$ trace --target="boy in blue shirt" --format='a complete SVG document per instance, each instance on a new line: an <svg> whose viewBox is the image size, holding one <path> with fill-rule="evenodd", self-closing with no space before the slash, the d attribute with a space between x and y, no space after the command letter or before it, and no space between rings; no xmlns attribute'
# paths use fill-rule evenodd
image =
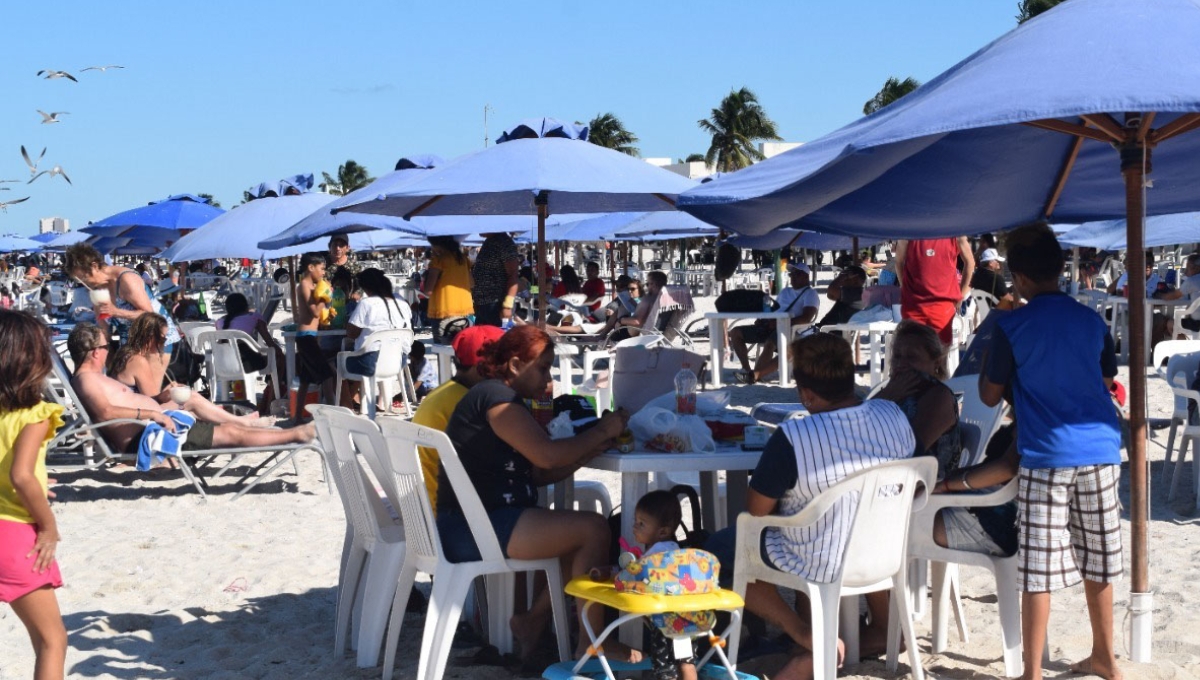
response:
<svg viewBox="0 0 1200 680"><path fill-rule="evenodd" d="M1113 340L1102 317L1057 289L1064 262L1062 249L1050 228L1043 223L1016 228L1007 238L1008 262L1015 288L1029 304L999 318L980 378L980 395L985 404L997 405L1009 387L1017 419L1020 460L1018 495L1019 549L1019 586L1022 591L1024 678L1039 678L1052 592L1083 582L1093 638L1092 655L1071 667L1077 672L1114 679L1122 677L1113 652L1113 582L1122 574L1119 491L1120 427L1108 392L1117 371Z"/></svg>

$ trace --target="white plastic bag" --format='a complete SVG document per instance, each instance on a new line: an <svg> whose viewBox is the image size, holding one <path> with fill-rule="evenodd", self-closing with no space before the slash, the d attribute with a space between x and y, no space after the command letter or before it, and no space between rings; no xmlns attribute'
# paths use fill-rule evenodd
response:
<svg viewBox="0 0 1200 680"><path fill-rule="evenodd" d="M712 437L711 431L702 419L693 415L678 416L670 410L656 407L645 407L629 419L629 428L642 447L665 452L689 452L710 453L715 451L715 443Z"/></svg>
<svg viewBox="0 0 1200 680"><path fill-rule="evenodd" d="M546 428L549 435L552 440L563 439L573 437L575 433L570 412L564 411L557 416L547 424Z"/></svg>

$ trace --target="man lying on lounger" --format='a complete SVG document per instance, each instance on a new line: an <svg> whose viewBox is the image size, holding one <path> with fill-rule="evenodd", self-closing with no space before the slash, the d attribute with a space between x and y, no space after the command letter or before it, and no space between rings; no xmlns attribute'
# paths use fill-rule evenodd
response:
<svg viewBox="0 0 1200 680"><path fill-rule="evenodd" d="M74 328L68 338L68 350L76 367L72 384L84 407L96 423L116 419L151 420L171 432L175 432L175 423L164 411L164 406L151 397L136 393L127 386L104 374L109 342L95 324L81 323ZM190 429L182 450L205 450L216 448L272 447L312 441L315 437L315 430L312 424L286 429L253 427L231 422L219 424L197 421ZM129 423L102 428L102 434L115 451L131 453L137 450L145 425Z"/></svg>

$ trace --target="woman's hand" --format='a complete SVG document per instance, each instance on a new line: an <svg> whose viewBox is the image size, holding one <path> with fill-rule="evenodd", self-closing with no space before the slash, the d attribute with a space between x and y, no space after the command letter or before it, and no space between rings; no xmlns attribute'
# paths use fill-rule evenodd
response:
<svg viewBox="0 0 1200 680"><path fill-rule="evenodd" d="M93 310L97 317L104 316L117 316L120 310L111 302L101 302L93 304Z"/></svg>
<svg viewBox="0 0 1200 680"><path fill-rule="evenodd" d="M56 528L38 529L33 549L24 557L28 558L36 555L33 565L32 570L38 573L44 573L50 566L54 559L56 548L56 544L61 540Z"/></svg>
<svg viewBox="0 0 1200 680"><path fill-rule="evenodd" d="M899 401L916 393L931 378L926 374L913 370L906 370L892 377L886 385L877 396L892 401Z"/></svg>
<svg viewBox="0 0 1200 680"><path fill-rule="evenodd" d="M613 439L619 436L626 428L630 416L627 410L623 408L619 408L615 411L608 411L603 414L596 427L601 428L601 432L605 433L605 439Z"/></svg>

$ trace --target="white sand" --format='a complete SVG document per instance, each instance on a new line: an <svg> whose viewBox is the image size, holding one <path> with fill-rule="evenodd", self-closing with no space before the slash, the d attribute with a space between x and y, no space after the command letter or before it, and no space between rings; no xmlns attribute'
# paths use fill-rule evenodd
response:
<svg viewBox="0 0 1200 680"><path fill-rule="evenodd" d="M71 639L66 672L75 677L220 678L379 677L379 669L356 669L352 658L333 655L334 591L345 523L339 500L327 493L317 458L301 457L299 478L290 472L264 483L246 497L231 503L231 484L219 479L207 503L178 475L152 476L130 470L59 473L58 498L53 504L63 538L58 557L67 584L57 593ZM1200 535L1188 473L1180 500L1168 507L1161 464L1167 435L1164 428L1150 440L1154 501L1150 526L1151 582L1156 594L1154 662L1143 666L1122 662L1126 678L1200 678ZM963 570L971 643L962 645L953 634L947 653L929 654L929 618L918 624L923 665L931 675L961 678L995 677L1002 673L996 605L991 579L983 570ZM1065 662L1087 656L1090 640L1081 587L1054 595L1051 620L1049 677L1066 676ZM0 678L30 678L33 660L24 628L7 606L0 609ZM407 615L396 678L415 677L422 621L420 615ZM744 408L760 401L794 401L794 391L768 386L732 387L735 403ZM463 647L454 651L447 677L502 678L512 674L501 668L473 668L453 660L475 650ZM1128 578L1118 584L1115 612L1120 657L1126 659ZM1170 395L1161 378L1150 379L1151 418L1170 415ZM844 670L846 677L890 677L879 660ZM604 480L619 503L619 485L614 475L587 473L585 477Z"/></svg>

